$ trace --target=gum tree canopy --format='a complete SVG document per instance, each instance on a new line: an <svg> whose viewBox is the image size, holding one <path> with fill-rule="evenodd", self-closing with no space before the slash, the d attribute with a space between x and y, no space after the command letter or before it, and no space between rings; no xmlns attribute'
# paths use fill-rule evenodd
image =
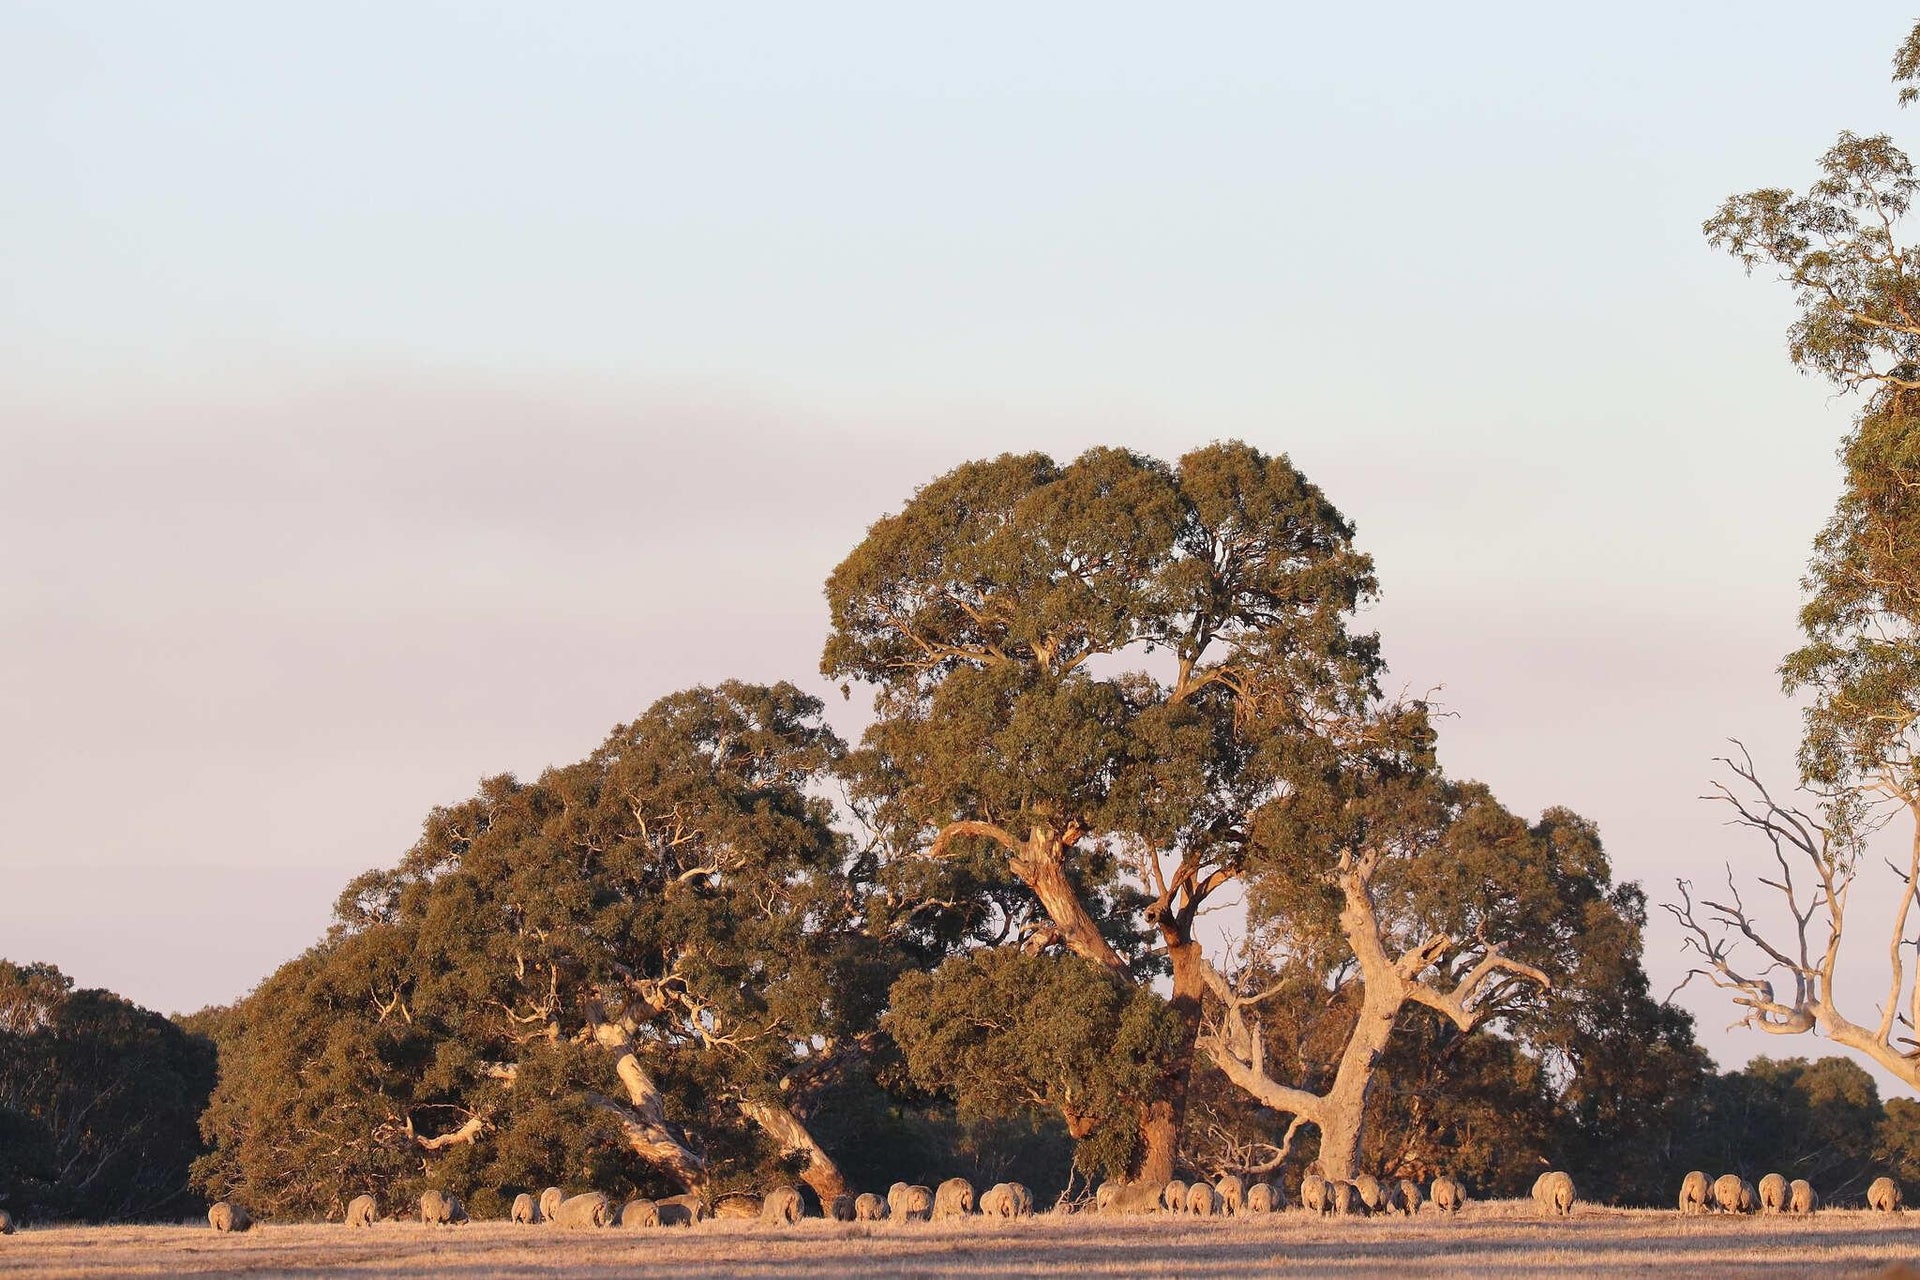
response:
<svg viewBox="0 0 1920 1280"><path fill-rule="evenodd" d="M1287 461L1237 442L1194 450L1173 466L1113 447L1092 450L1064 467L1037 453L966 464L933 481L873 528L827 583L833 626L821 667L830 677L874 686L876 719L847 766L893 857L995 863L1025 886L1041 911L1021 940L1030 951L1059 945L1137 985L1169 970L1181 1041L1138 1114L1137 1177L1162 1182L1173 1172L1194 1052L1200 1046L1244 1089L1322 1130L1322 1162L1336 1177L1354 1163L1372 1068L1403 1006L1422 1003L1469 1029L1494 1015L1523 988L1547 986L1547 969L1502 951L1511 889L1552 860L1552 840L1530 833L1483 794L1440 778L1424 706L1382 698L1377 638L1350 629L1352 612L1376 593L1373 569L1342 514ZM1322 1093L1274 1080L1250 1030L1263 994L1224 976L1203 954L1194 929L1206 906L1251 885L1255 917L1270 938L1297 922L1320 952L1344 948L1327 982L1366 984L1367 1000L1336 1081ZM1413 864L1456 896L1448 911L1401 909ZM1541 961L1565 959L1564 916L1527 934ZM1203 1037L1210 999L1220 1019Z"/></svg>
<svg viewBox="0 0 1920 1280"><path fill-rule="evenodd" d="M786 1163L828 1199L845 1183L802 1117L841 1049L875 1020L891 973L877 963L829 807L811 788L842 748L819 718L820 704L790 687L729 683L665 697L581 762L549 770L533 783L493 777L473 799L431 813L421 840L396 868L365 873L343 892L327 939L271 977L231 1014L223 1036L223 1077L204 1126L217 1148L199 1167L202 1186L271 1213L329 1213L361 1189L522 1188L587 1181L607 1191L686 1189Z"/></svg>

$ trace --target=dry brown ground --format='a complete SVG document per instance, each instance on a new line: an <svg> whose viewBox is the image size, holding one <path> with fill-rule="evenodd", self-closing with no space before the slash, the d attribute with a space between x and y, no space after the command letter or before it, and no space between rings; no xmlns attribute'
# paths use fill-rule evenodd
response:
<svg viewBox="0 0 1920 1280"><path fill-rule="evenodd" d="M693 1231L611 1229L588 1233L489 1222L451 1229L386 1222L367 1232L336 1226L261 1226L243 1235L222 1237L200 1226L33 1229L0 1240L0 1275L22 1278L251 1275L328 1276L664 1277L785 1276L838 1280L862 1276L998 1278L1037 1275L1112 1277L1372 1276L1419 1277L1619 1276L1871 1276L1920 1257L1920 1213L1889 1217L1853 1211L1825 1211L1808 1220L1707 1217L1683 1219L1673 1212L1581 1209L1571 1221L1535 1220L1518 1203L1473 1205L1459 1218L1321 1220L1299 1213L1226 1221L1045 1215L1026 1221L873 1227L812 1221L785 1230L740 1223L708 1223Z"/></svg>

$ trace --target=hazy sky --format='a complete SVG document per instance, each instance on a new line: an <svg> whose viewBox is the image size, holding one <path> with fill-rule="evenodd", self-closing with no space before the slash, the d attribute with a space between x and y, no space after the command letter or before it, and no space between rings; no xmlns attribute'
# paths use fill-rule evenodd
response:
<svg viewBox="0 0 1920 1280"><path fill-rule="evenodd" d="M0 858L0 948L171 1011L234 998L316 938L346 877L404 852L429 806L462 798L481 775L576 759L665 691L731 675L816 681L824 577L873 520L953 463L1002 450L1124 443L1165 457L1232 435L1289 455L1356 520L1386 589L1373 616L1400 684L1445 687L1444 759L1524 812L1563 802L1599 820L1618 869L1654 894L1754 851L1697 799L1729 734L1785 780L1798 725L1772 670L1793 639L1798 574L1838 484L1833 450L1852 407L1785 365L1786 291L1709 252L1698 223L1731 191L1804 182L1840 128L1920 136L1886 79L1910 11L1874 3L1813 23L1804 5L876 5L85 4L0 0ZM1717 1058L1830 1051L1825 1042L1722 1033L1729 1006L1708 992L1684 994ZM1663 992L1682 972L1675 933L1656 920L1647 959ZM1854 1017L1871 1017L1879 970L1854 995Z"/></svg>

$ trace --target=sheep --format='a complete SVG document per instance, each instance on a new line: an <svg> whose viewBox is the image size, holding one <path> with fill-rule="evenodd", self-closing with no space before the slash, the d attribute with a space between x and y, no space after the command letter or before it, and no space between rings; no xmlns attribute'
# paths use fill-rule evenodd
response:
<svg viewBox="0 0 1920 1280"><path fill-rule="evenodd" d="M1021 1183L998 1183L981 1195L978 1208L981 1214L988 1217L1015 1218L1030 1216L1033 1211L1033 1199L1031 1191Z"/></svg>
<svg viewBox="0 0 1920 1280"><path fill-rule="evenodd" d="M0 1210L0 1235L12 1235L17 1229L16 1221L8 1211Z"/></svg>
<svg viewBox="0 0 1920 1280"><path fill-rule="evenodd" d="M1204 1182L1195 1182L1188 1190L1187 1210L1192 1216L1210 1217L1221 1211L1220 1198L1212 1185Z"/></svg>
<svg viewBox="0 0 1920 1280"><path fill-rule="evenodd" d="M941 1182L934 1194L931 1215L934 1220L947 1220L972 1216L975 1205L975 1190L966 1178L954 1177Z"/></svg>
<svg viewBox="0 0 1920 1280"><path fill-rule="evenodd" d="M1441 1176L1433 1179L1429 1188L1429 1197L1436 1210L1450 1215L1457 1214L1463 1206L1466 1199L1465 1189L1459 1181L1448 1176Z"/></svg>
<svg viewBox="0 0 1920 1280"><path fill-rule="evenodd" d="M1757 1190L1760 1212L1769 1215L1785 1212L1788 1195L1788 1184L1784 1176L1777 1173L1769 1173L1760 1180Z"/></svg>
<svg viewBox="0 0 1920 1280"><path fill-rule="evenodd" d="M832 1221L850 1222L855 1220L854 1206L856 1198L850 1193L842 1192L833 1196L826 1206L827 1215Z"/></svg>
<svg viewBox="0 0 1920 1280"><path fill-rule="evenodd" d="M514 1198L510 1211L510 1221L517 1224L533 1224L542 1220L536 1200L530 1193L522 1192Z"/></svg>
<svg viewBox="0 0 1920 1280"><path fill-rule="evenodd" d="M1364 1203L1360 1200L1357 1187L1353 1182L1345 1180L1334 1180L1331 1184L1331 1198L1334 1212L1339 1215L1351 1215L1365 1212Z"/></svg>
<svg viewBox="0 0 1920 1280"><path fill-rule="evenodd" d="M1795 1214L1811 1214L1819 1207L1819 1198L1807 1180L1797 1179L1790 1182L1789 1193L1788 1212Z"/></svg>
<svg viewBox="0 0 1920 1280"><path fill-rule="evenodd" d="M659 1209L655 1202L647 1199L634 1199L623 1206L618 1215L617 1224L623 1228L655 1227L663 1225Z"/></svg>
<svg viewBox="0 0 1920 1280"><path fill-rule="evenodd" d="M369 1227L381 1218L374 1196L363 1194L354 1198L347 1207L345 1215L345 1224L350 1227Z"/></svg>
<svg viewBox="0 0 1920 1280"><path fill-rule="evenodd" d="M671 1199L654 1202L655 1224L662 1227L692 1227L705 1216L701 1208L697 1208L682 1199Z"/></svg>
<svg viewBox="0 0 1920 1280"><path fill-rule="evenodd" d="M420 1196L419 1211L421 1222L426 1225L449 1225L464 1219L464 1210L458 1198L436 1189L429 1189Z"/></svg>
<svg viewBox="0 0 1920 1280"><path fill-rule="evenodd" d="M1537 1187L1538 1200L1543 1211L1555 1216L1570 1217L1577 1197L1575 1186L1570 1175L1562 1171L1553 1171L1544 1175Z"/></svg>
<svg viewBox="0 0 1920 1280"><path fill-rule="evenodd" d="M1740 1213L1752 1213L1757 1211L1759 1207L1759 1200L1754 1185L1742 1178L1740 1196Z"/></svg>
<svg viewBox="0 0 1920 1280"><path fill-rule="evenodd" d="M891 1190L889 1196L890 1218L895 1221L906 1222L923 1222L929 1220L933 1205L933 1192L923 1185L895 1184L900 1193L897 1201Z"/></svg>
<svg viewBox="0 0 1920 1280"><path fill-rule="evenodd" d="M713 1217L717 1220L754 1220L761 1217L763 1206L762 1197L749 1193L735 1193L722 1198L713 1206Z"/></svg>
<svg viewBox="0 0 1920 1280"><path fill-rule="evenodd" d="M760 1222L770 1225L790 1225L799 1221L804 1215L804 1205L800 1193L791 1186L780 1186L770 1191L761 1204Z"/></svg>
<svg viewBox="0 0 1920 1280"><path fill-rule="evenodd" d="M217 1233L245 1232L252 1225L250 1217L244 1208L223 1200L212 1204L208 1211L208 1219L211 1226Z"/></svg>
<svg viewBox="0 0 1920 1280"><path fill-rule="evenodd" d="M1169 1181L1162 1190L1161 1203L1164 1208L1173 1212L1182 1212L1185 1207L1188 1185L1185 1181L1177 1178Z"/></svg>
<svg viewBox="0 0 1920 1280"><path fill-rule="evenodd" d="M1384 1181L1380 1183L1380 1192L1382 1201L1381 1212L1388 1213L1400 1213L1404 1211L1404 1206L1399 1187L1396 1182Z"/></svg>
<svg viewBox="0 0 1920 1280"><path fill-rule="evenodd" d="M1703 1171L1696 1170L1688 1173L1683 1180L1678 1199L1678 1209L1684 1215L1698 1215L1707 1212L1711 1206L1711 1185L1707 1176Z"/></svg>
<svg viewBox="0 0 1920 1280"><path fill-rule="evenodd" d="M713 1217L712 1208L698 1194L684 1193L672 1197L668 1197L657 1202L662 1208L662 1225L683 1225L678 1222L669 1223L666 1219L670 1216L679 1217L667 1213L663 1206L677 1206L684 1211L688 1226Z"/></svg>
<svg viewBox="0 0 1920 1280"><path fill-rule="evenodd" d="M1402 1178L1397 1183L1399 1206L1400 1210L1409 1216L1417 1215L1422 1205L1423 1195L1418 1183L1410 1179Z"/></svg>
<svg viewBox="0 0 1920 1280"><path fill-rule="evenodd" d="M1236 1215L1243 1212L1245 1192L1245 1180L1236 1175L1229 1174L1219 1177L1214 1184L1215 1190L1220 1200L1223 1214Z"/></svg>
<svg viewBox="0 0 1920 1280"><path fill-rule="evenodd" d="M1378 1180L1371 1175L1363 1173L1356 1176L1353 1181L1358 1197L1369 1213L1377 1213L1386 1207L1382 1186Z"/></svg>
<svg viewBox="0 0 1920 1280"><path fill-rule="evenodd" d="M1891 1213L1899 1210L1903 1203L1903 1195L1899 1184L1889 1177L1882 1176L1876 1178L1869 1187L1867 1197L1869 1207L1877 1212Z"/></svg>
<svg viewBox="0 0 1920 1280"><path fill-rule="evenodd" d="M1323 1215L1331 1212L1332 1206L1331 1183L1315 1174L1309 1173L1303 1176L1299 1196L1301 1207L1310 1212Z"/></svg>
<svg viewBox="0 0 1920 1280"><path fill-rule="evenodd" d="M1741 1212L1740 1200L1743 1181L1737 1174L1728 1173L1716 1178L1711 1187L1712 1201L1722 1212L1735 1213Z"/></svg>
<svg viewBox="0 0 1920 1280"><path fill-rule="evenodd" d="M888 1203L876 1194L868 1192L857 1196L854 1203L854 1213L856 1221L883 1221L888 1215Z"/></svg>
<svg viewBox="0 0 1920 1280"><path fill-rule="evenodd" d="M539 1221L552 1223L555 1209L566 1198L565 1193L561 1188L550 1186L541 1193L538 1199L538 1205L540 1212Z"/></svg>
<svg viewBox="0 0 1920 1280"><path fill-rule="evenodd" d="M1123 1188L1124 1184L1111 1180L1100 1183L1095 1194L1095 1213L1107 1213Z"/></svg>
<svg viewBox="0 0 1920 1280"><path fill-rule="evenodd" d="M1275 1187L1265 1182L1257 1181L1246 1188L1244 1204L1246 1212L1253 1214L1266 1214L1276 1211L1279 1206Z"/></svg>

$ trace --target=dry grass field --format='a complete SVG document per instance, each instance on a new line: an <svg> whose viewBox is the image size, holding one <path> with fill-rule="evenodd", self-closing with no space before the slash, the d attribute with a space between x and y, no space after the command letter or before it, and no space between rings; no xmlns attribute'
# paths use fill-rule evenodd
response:
<svg viewBox="0 0 1920 1280"><path fill-rule="evenodd" d="M0 1276L28 1278L256 1275L299 1276L649 1277L784 1276L840 1280L864 1276L1004 1278L1039 1275L1115 1277L1375 1276L1413 1277L1684 1276L1699 1280L1736 1276L1874 1276L1920 1258L1920 1214L1887 1217L1859 1211L1825 1211L1808 1220L1711 1217L1683 1219L1673 1212L1582 1208L1571 1221L1537 1221L1518 1203L1475 1204L1459 1218L1319 1220L1297 1212L1270 1217L1215 1221L1046 1215L1014 1224L977 1219L952 1225L872 1226L812 1221L783 1230L738 1223L708 1223L693 1231L609 1230L587 1233L493 1222L437 1229L390 1221L365 1232L337 1226L265 1226L228 1238L201 1226L33 1229L0 1240Z"/></svg>

